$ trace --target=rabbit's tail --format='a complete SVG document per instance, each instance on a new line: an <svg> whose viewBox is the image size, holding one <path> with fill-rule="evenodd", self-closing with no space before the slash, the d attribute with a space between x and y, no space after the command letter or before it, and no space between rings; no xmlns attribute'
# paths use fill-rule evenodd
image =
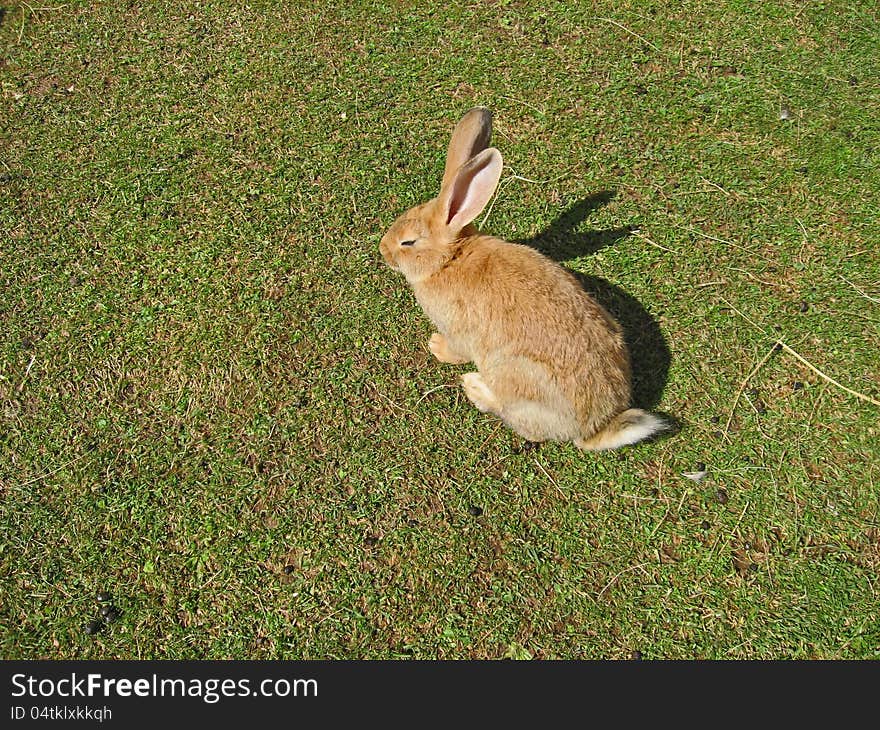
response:
<svg viewBox="0 0 880 730"><path fill-rule="evenodd" d="M669 424L657 416L640 409L633 408L625 411L616 416L600 431L587 439L578 439L574 441L575 446L582 449L594 451L615 449L624 446L634 444L668 428Z"/></svg>

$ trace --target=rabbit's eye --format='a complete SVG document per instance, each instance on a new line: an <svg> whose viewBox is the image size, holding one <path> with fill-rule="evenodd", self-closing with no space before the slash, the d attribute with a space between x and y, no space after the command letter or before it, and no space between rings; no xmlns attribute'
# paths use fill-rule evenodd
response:
<svg viewBox="0 0 880 730"><path fill-rule="evenodd" d="M415 240L404 240L406 241L401 241L400 245L403 246L412 246L415 242Z"/></svg>

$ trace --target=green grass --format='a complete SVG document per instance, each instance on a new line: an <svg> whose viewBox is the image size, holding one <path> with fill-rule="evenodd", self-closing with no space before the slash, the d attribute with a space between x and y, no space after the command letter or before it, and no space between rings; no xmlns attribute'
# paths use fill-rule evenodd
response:
<svg viewBox="0 0 880 730"><path fill-rule="evenodd" d="M409 4L139 3L126 7L50 1L39 6L8 2L0 15L0 620L4 658L627 658L880 658L880 421L880 408L849 394L783 350L764 359L778 338L840 384L880 401L880 122L880 18L873 2L623 3L471 3L435 12ZM463 368L435 363L424 347L431 330L403 281L382 264L377 241L397 214L436 192L449 133L462 112L476 104L491 106L507 172L485 228L508 239L531 240L580 274L604 281L622 316L640 325L640 393L682 426L670 437L612 454L587 454L553 443L534 451L467 403L456 383ZM82 626L97 614L96 592L109 591L122 616L91 637ZM682 476L702 461L710 474L699 484Z"/></svg>

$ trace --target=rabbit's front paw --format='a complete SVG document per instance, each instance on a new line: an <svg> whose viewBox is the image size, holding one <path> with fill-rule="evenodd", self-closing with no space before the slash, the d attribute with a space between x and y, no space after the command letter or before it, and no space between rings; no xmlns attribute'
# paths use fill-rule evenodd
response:
<svg viewBox="0 0 880 730"><path fill-rule="evenodd" d="M468 359L451 350L445 337L439 333L434 333L429 340L428 347L438 361L453 364L462 364L468 362Z"/></svg>

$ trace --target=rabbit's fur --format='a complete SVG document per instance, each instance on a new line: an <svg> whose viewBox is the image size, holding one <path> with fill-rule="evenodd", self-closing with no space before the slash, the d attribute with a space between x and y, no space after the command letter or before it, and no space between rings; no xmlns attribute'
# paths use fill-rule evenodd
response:
<svg viewBox="0 0 880 730"><path fill-rule="evenodd" d="M629 358L620 325L580 286L572 274L532 248L481 234L471 224L491 199L500 178L503 160L497 149L488 147L491 131L491 113L486 108L471 109L457 125L450 143L441 190L437 197L400 215L381 240L380 250L388 266L404 274L424 312L437 329L427 345L441 363L475 363L476 371L461 376L464 393L480 411L494 414L528 441L572 441L577 447L591 450L612 449L639 441L667 427L659 417L630 406L631 391Z"/></svg>

